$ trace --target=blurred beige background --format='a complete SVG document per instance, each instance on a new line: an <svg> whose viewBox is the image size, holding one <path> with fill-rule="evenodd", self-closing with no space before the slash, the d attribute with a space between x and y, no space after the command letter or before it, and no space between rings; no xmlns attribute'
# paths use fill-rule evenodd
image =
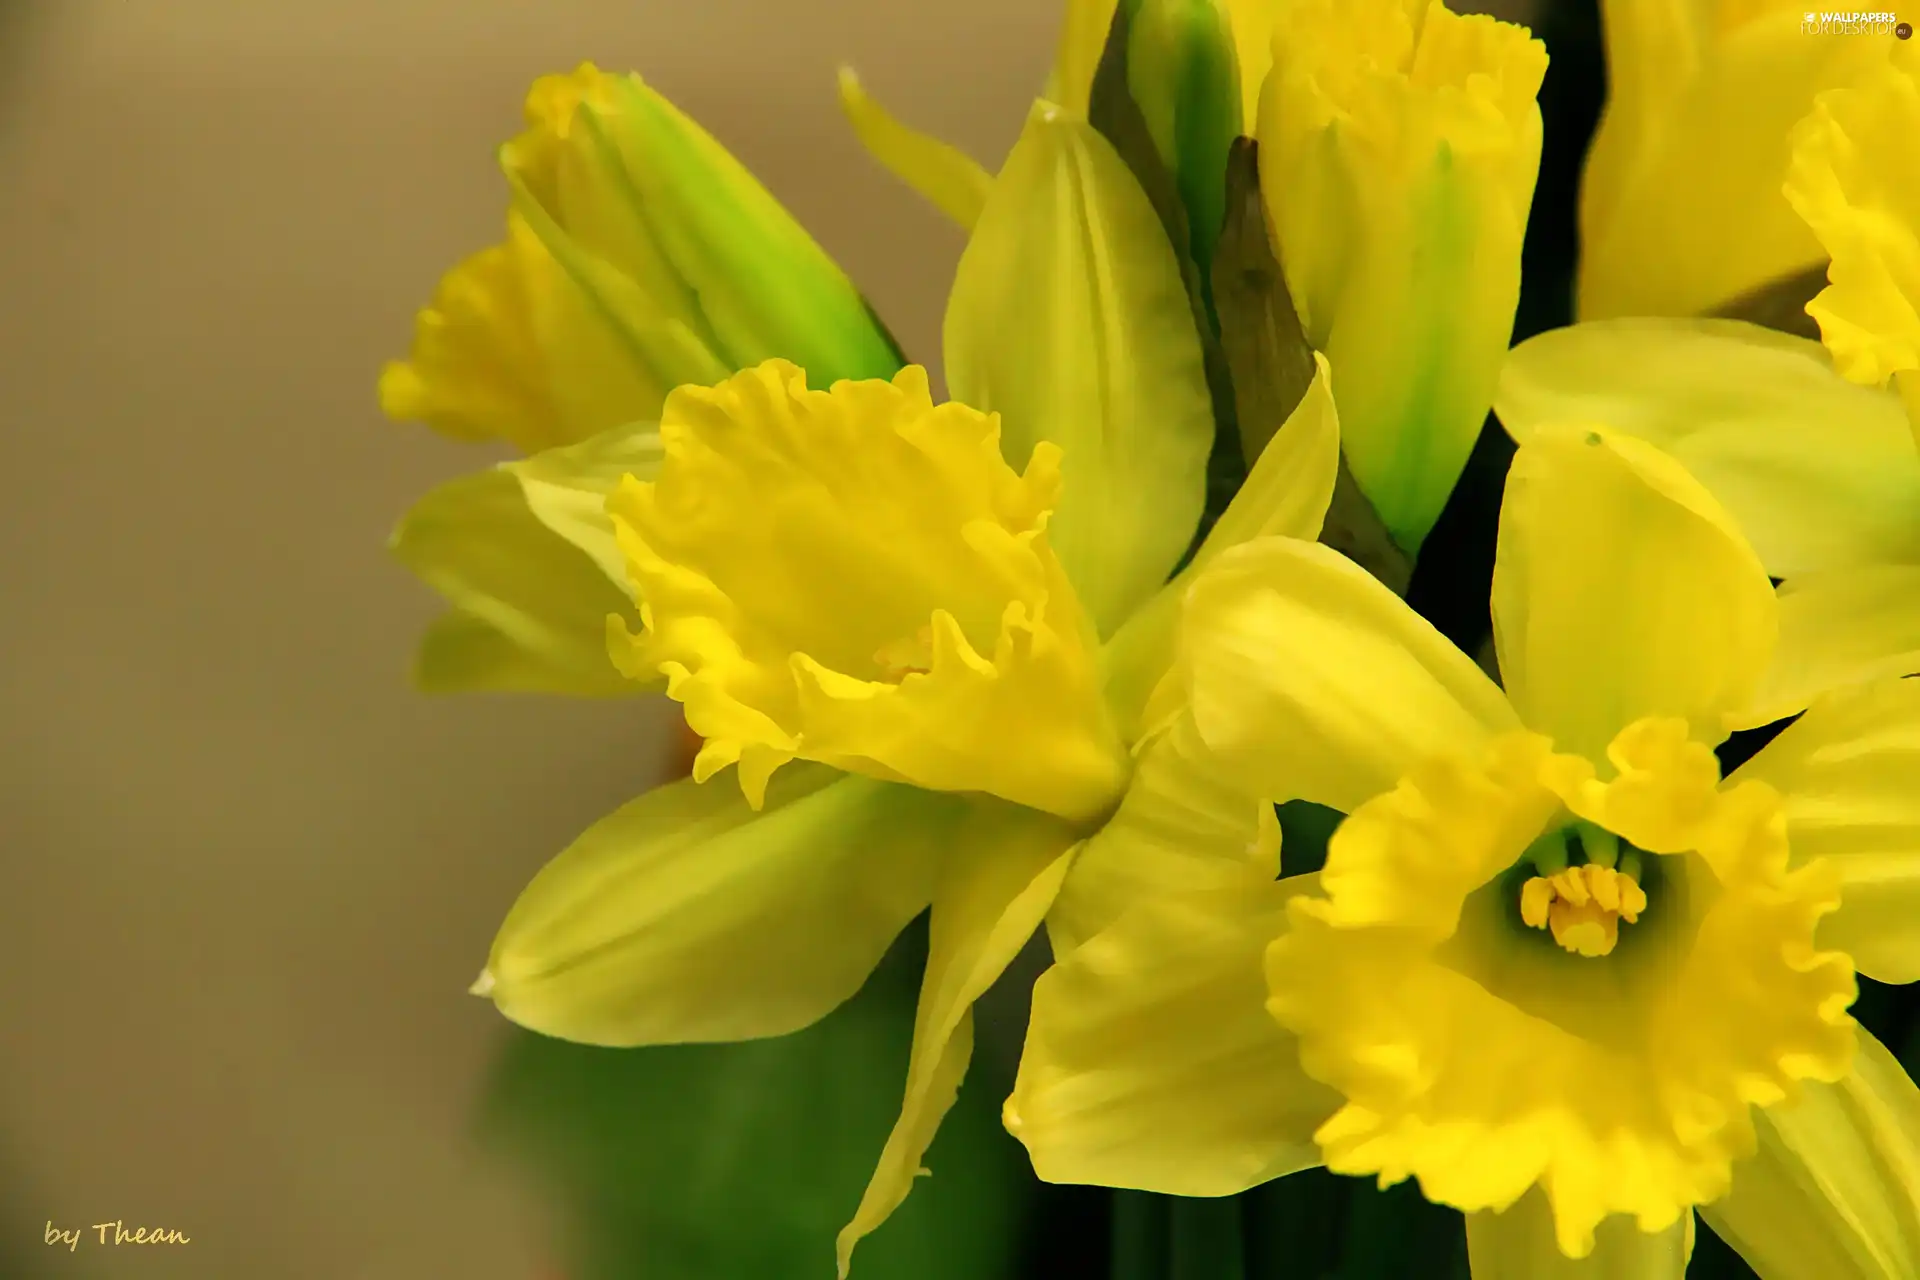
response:
<svg viewBox="0 0 1920 1280"><path fill-rule="evenodd" d="M863 156L836 113L832 71L846 59L899 114L992 161L1011 141L1049 60L1058 7L1043 0L906 3L882 0L0 0L0 458L0 732L0 1276L520 1280L545 1275L547 1212L529 1189L473 1151L467 1114L502 1027L489 1006L462 994L517 888L580 828L658 778L666 739L659 706L506 699L426 700L405 683L411 648L436 601L383 554L391 523L426 487L493 457L378 418L373 383L445 266L500 233L505 193L491 161L532 78L585 60L641 70L751 165L863 285L915 359L936 359L940 308L960 236ZM185 1248L48 1250L42 1230L117 1219L189 1232Z"/></svg>

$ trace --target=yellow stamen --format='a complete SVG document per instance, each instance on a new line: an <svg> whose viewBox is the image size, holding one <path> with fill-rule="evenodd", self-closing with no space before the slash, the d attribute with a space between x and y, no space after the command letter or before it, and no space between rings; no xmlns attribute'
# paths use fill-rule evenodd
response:
<svg viewBox="0 0 1920 1280"><path fill-rule="evenodd" d="M1629 872L1590 863L1567 868L1549 877L1532 877L1521 887L1521 919L1532 928L1550 928L1555 941L1566 950L1585 956L1604 956L1617 946L1619 921L1634 923L1648 903L1643 889Z"/></svg>

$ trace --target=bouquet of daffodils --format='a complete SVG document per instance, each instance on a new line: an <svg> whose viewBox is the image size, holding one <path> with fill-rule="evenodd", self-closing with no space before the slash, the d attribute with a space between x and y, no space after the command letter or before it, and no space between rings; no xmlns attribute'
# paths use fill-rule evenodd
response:
<svg viewBox="0 0 1920 1280"><path fill-rule="evenodd" d="M752 1040L798 1032L850 999L910 921L928 913L924 964L897 1118L838 1237L839 1274L908 1195L973 1056L974 1005L1036 936L1045 951L1003 1120L1041 1180L1219 1199L1313 1167L1400 1183L1461 1212L1474 1280L1683 1276L1701 1219L1765 1280L1920 1277L1920 1089L1851 1014L1857 979L1920 979L1920 454L1920 64L1901 40L1808 36L1783 4L1607 0L1610 97L1584 173L1577 322L1510 347L1541 141L1545 47L1522 28L1425 0L1070 0L1054 72L1010 152L991 168L891 117L843 72L841 102L870 153L969 232L944 315L942 402L844 274L738 161L638 77L583 67L536 83L501 161L512 192L505 240L453 268L379 388L390 416L519 447L525 457L441 486L404 518L394 549L449 605L417 657L423 688L606 696L665 691L701 743L690 778L644 793L561 849L509 909L474 991L541 1034L610 1047ZM1491 410L1516 447L1498 507L1490 643L1463 652L1405 598ZM1113 1275L1241 1276L1231 1248L1159 1271L1116 1245Z"/></svg>

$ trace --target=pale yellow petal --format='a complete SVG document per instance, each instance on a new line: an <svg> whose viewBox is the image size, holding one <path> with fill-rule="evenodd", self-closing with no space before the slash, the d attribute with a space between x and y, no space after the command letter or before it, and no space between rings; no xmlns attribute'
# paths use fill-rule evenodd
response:
<svg viewBox="0 0 1920 1280"><path fill-rule="evenodd" d="M1514 348L1503 370L1494 408L1509 433L1523 445L1540 427L1595 424L1643 439L1673 455L1731 512L1773 576L1788 577L1822 568L1896 560L1920 564L1920 459L1897 397L1885 391L1855 386L1837 377L1821 344L1732 320L1622 319L1584 323L1539 334Z"/></svg>
<svg viewBox="0 0 1920 1280"><path fill-rule="evenodd" d="M1070 112L1084 116L1088 108L1093 80L1106 44L1118 0L1067 0L1048 96Z"/></svg>
<svg viewBox="0 0 1920 1280"><path fill-rule="evenodd" d="M1920 980L1920 680L1885 680L1828 694L1734 775L1768 782L1783 795L1793 858L1797 864L1824 857L1838 870L1842 885L1841 907L1821 922L1820 945L1848 952L1861 972L1884 982L1904 983Z"/></svg>
<svg viewBox="0 0 1920 1280"><path fill-rule="evenodd" d="M539 873L514 904L493 945L481 986L508 1018L542 1033L593 1044L626 1045L735 1040L783 1034L807 1026L853 995L903 926L929 902L942 857L968 806L962 799L872 781L808 763L784 772L770 784L765 811L754 813L736 788L683 781L650 791L594 825Z"/></svg>
<svg viewBox="0 0 1920 1280"><path fill-rule="evenodd" d="M507 469L492 469L439 485L411 509L394 532L389 546L396 557L456 609L428 632L416 661L416 681L432 693L497 690L622 697L657 687L657 682L630 680L611 662L605 644L606 617L631 606L629 595L589 555L554 532L531 509L521 482Z"/></svg>
<svg viewBox="0 0 1920 1280"><path fill-rule="evenodd" d="M1273 61L1272 37L1279 0L1226 0L1233 33L1243 99L1243 132L1251 135L1256 123L1261 92Z"/></svg>
<svg viewBox="0 0 1920 1280"><path fill-rule="evenodd" d="M1440 752L1466 749L1517 724L1498 688L1462 653L1365 571L1324 546L1268 537L1223 553L1193 585L1182 630L1179 659L1190 674L1194 715L1202 737L1249 790L1277 801L1306 799L1346 812L1393 787L1415 762Z"/></svg>
<svg viewBox="0 0 1920 1280"><path fill-rule="evenodd" d="M1061 448L1063 488L1047 534L1089 614L1105 637L1162 585L1193 539L1204 500L1206 466L1214 438L1213 409L1192 307L1174 251L1151 203L1113 146L1087 123L1038 102L1004 166L957 269L944 321L943 340L949 390L956 400L1001 417L1006 460L1020 469L1043 440Z"/></svg>
<svg viewBox="0 0 1920 1280"><path fill-rule="evenodd" d="M1331 388L1332 370L1325 355L1314 353L1315 372L1304 396L1256 459L1244 483L1211 530L1187 571L1195 574L1223 551L1258 537L1274 536L1313 541L1320 536L1338 473L1341 442L1338 413Z"/></svg>
<svg viewBox="0 0 1920 1280"><path fill-rule="evenodd" d="M1884 59L1893 39L1880 37L1808 34L1800 30L1806 7L1788 0L1744 7L1745 13L1697 0L1606 0L1604 8L1611 96L1593 143L1583 187L1577 304L1580 317L1704 314L1774 279L1820 264L1821 246L1782 196L1792 127L1822 90L1849 82L1862 68Z"/></svg>
<svg viewBox="0 0 1920 1280"><path fill-rule="evenodd" d="M1214 762L1187 711L1158 728L1136 747L1136 767L1118 811L1083 845L1047 923L1055 957L1061 957L1110 924L1135 903L1184 890L1272 882L1279 872L1279 827L1272 803L1237 786Z"/></svg>
<svg viewBox="0 0 1920 1280"><path fill-rule="evenodd" d="M1043 816L992 801L981 801L952 841L933 899L928 960L919 1000L902 1110L854 1217L838 1236L839 1274L844 1280L856 1243L880 1225L907 1196L942 1118L954 1101L972 1051L972 1006L1020 951L1052 905L1072 860L1076 838L1067 827Z"/></svg>
<svg viewBox="0 0 1920 1280"><path fill-rule="evenodd" d="M1603 761L1607 745L1627 724L1646 716L1683 716L1706 743L1717 743L1728 733L1727 718L1748 706L1773 652L1778 627L1773 589L1760 562L1718 502L1672 458L1640 440L1608 431L1552 427L1535 431L1514 458L1502 507L1491 605L1500 671L1521 721L1571 753Z"/></svg>
<svg viewBox="0 0 1920 1280"><path fill-rule="evenodd" d="M1799 712L1823 691L1881 678L1920 674L1920 564L1882 564L1811 574L1788 580L1778 591L1781 634L1775 658L1744 722L1759 725Z"/></svg>
<svg viewBox="0 0 1920 1280"><path fill-rule="evenodd" d="M664 453L655 423L636 423L602 432L572 445L543 451L501 466L519 480L528 509L541 524L588 556L609 579L626 587L629 578L607 509L607 501L628 475L645 480L656 475Z"/></svg>
<svg viewBox="0 0 1920 1280"><path fill-rule="evenodd" d="M1249 880L1241 885L1144 899L1121 919L1050 969L1037 983L1020 1074L1006 1111L1007 1126L1026 1146L1043 1180L1141 1189L1182 1196L1225 1196L1320 1162L1312 1132L1339 1105L1337 1096L1301 1072L1293 1039L1266 1011L1262 959L1267 944L1286 929L1285 901L1311 885L1311 876L1292 881Z"/></svg>
<svg viewBox="0 0 1920 1280"><path fill-rule="evenodd" d="M1256 460L1249 475L1188 565L1122 625L1102 651L1107 696L1123 735L1136 737L1139 712L1166 671L1175 643L1181 602L1195 577L1222 552L1257 537L1279 536L1311 541L1319 538L1339 468L1339 428L1326 359L1315 353L1316 370L1304 396Z"/></svg>
<svg viewBox="0 0 1920 1280"><path fill-rule="evenodd" d="M1732 1245L1763 1280L1909 1280L1920 1273L1920 1091L1900 1063L1878 1040L1861 1030L1853 1074L1835 1085L1807 1083L1797 1104L1772 1107L1757 1116L1758 1154L1737 1165L1730 1194L1700 1210L1715 1233Z"/></svg>
<svg viewBox="0 0 1920 1280"><path fill-rule="evenodd" d="M977 222L992 187L993 176L975 160L953 146L902 124L868 94L851 68L842 67L838 81L841 106L865 149L880 163L961 226L970 231Z"/></svg>
<svg viewBox="0 0 1920 1280"><path fill-rule="evenodd" d="M1536 1189L1503 1213L1485 1211L1467 1215L1466 1230L1472 1280L1683 1280L1696 1238L1693 1214L1689 1213L1667 1230L1651 1233L1641 1231L1631 1217L1609 1217L1597 1228L1594 1252L1581 1260L1566 1257L1556 1243L1553 1216L1545 1195Z"/></svg>

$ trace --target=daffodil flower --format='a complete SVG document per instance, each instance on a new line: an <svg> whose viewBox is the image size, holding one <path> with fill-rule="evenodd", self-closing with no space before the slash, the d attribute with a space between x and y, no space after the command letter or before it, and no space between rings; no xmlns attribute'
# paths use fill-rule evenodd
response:
<svg viewBox="0 0 1920 1280"><path fill-rule="evenodd" d="M1888 1052L1850 1022L1855 969L1892 983L1920 979L1920 681L1883 680L1825 693L1780 737L1724 782L1713 749L1733 729L1771 717L1769 689L1796 684L1797 665L1767 573L1722 507L1673 460L1641 441L1598 428L1542 427L1519 447L1504 500L1492 602L1503 691L1382 586L1324 548L1273 537L1224 552L1190 589L1174 671L1196 731L1229 781L1277 800L1308 799L1345 812L1321 871L1257 886L1215 886L1136 903L1041 978L1009 1119L1044 1178L1219 1196L1312 1164L1392 1182L1415 1176L1427 1197L1465 1209L1475 1280L1585 1275L1682 1276L1697 1209L1766 1276L1790 1280L1916 1275L1920 1221L1910 1190L1920 1163L1920 1093Z"/></svg>
<svg viewBox="0 0 1920 1280"><path fill-rule="evenodd" d="M1849 83L1862 69L1884 61L1896 41L1806 30L1810 7L1793 0L1746 0L1717 4L1691 0L1602 0L1609 98L1588 154L1581 195L1577 311L1580 319L1708 314L1821 265L1822 247L1780 193L1789 162L1789 132L1821 91Z"/></svg>
<svg viewBox="0 0 1920 1280"><path fill-rule="evenodd" d="M498 438L538 456L440 487L413 509L394 536L395 553L454 606L424 638L416 663L417 682L432 692L497 689L603 696L635 691L605 660L602 618L631 602L603 500L623 473L648 469L659 456L654 424L668 389L684 383L709 384L772 356L800 360L823 379L891 376L903 361L847 277L737 159L635 75L609 75L585 63L572 73L540 78L527 93L525 131L501 148L500 163L514 193L506 239L453 268L417 320L410 359L389 363L380 380L381 405L393 419L421 421L459 439Z"/></svg>
<svg viewBox="0 0 1920 1280"><path fill-rule="evenodd" d="M931 906L929 952L901 1113L864 1200L839 1240L840 1265L905 1196L971 1055L971 1007L1043 922L1063 954L1132 900L1173 884L1262 882L1274 875L1278 830L1270 808L1213 777L1179 704L1152 699L1170 660L1181 591L1228 546L1270 533L1316 537L1338 472L1338 434L1325 366L1186 569L1167 582L1195 535L1215 428L1197 334L1177 262L1154 211L1114 150L1086 124L1040 103L1001 174L962 259L946 322L946 375L959 400L936 405L923 370L817 387L796 364L771 360L710 387L680 387L665 402L657 471L623 479L608 504L641 622L615 615L610 649L635 681L664 683L704 742L691 779L649 792L593 827L535 878L504 922L477 988L517 1023L571 1040L624 1045L769 1036L806 1026L850 996L907 921Z"/></svg>
<svg viewBox="0 0 1920 1280"><path fill-rule="evenodd" d="M1510 433L1523 442L1546 423L1598 422L1646 439L1678 458L1734 513L1772 574L1787 581L1781 596L1781 624L1808 661L1806 679L1816 684L1920 672L1920 425L1920 86L1920 54L1903 44L1845 87L1827 91L1794 132L1784 195L1831 257L1830 284L1806 308L1819 322L1825 346L1736 321L1629 318L1585 323L1539 335L1513 350L1504 370L1495 409Z"/></svg>

